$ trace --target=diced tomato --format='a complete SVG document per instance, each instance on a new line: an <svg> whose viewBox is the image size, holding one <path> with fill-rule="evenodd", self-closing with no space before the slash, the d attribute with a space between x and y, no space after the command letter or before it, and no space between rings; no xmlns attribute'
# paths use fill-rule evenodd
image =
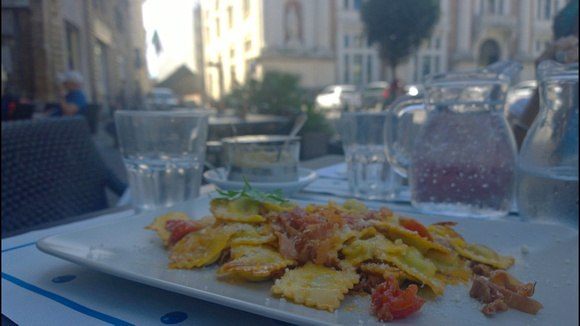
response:
<svg viewBox="0 0 580 326"><path fill-rule="evenodd" d="M400 218L399 221L400 225L406 229L412 231L417 232L420 236L430 239L428 240L432 240L432 237L425 226L413 219L409 218Z"/></svg>
<svg viewBox="0 0 580 326"><path fill-rule="evenodd" d="M425 300L417 296L418 289L416 285L412 284L404 290L400 289L398 283L394 277L390 276L373 291L371 298L371 305L373 313L378 317L380 321L391 321L395 319L402 319L420 310L425 301Z"/></svg>
<svg viewBox="0 0 580 326"><path fill-rule="evenodd" d="M183 238L183 237L188 234L199 230L204 226L200 223L192 220L168 220L165 225L165 229L171 232L171 235L169 241L169 245L173 245Z"/></svg>

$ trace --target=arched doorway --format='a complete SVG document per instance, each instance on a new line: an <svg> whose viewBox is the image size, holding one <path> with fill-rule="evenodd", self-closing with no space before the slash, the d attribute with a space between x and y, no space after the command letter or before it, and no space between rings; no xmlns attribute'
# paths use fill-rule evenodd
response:
<svg viewBox="0 0 580 326"><path fill-rule="evenodd" d="M500 60L501 56L501 50L498 42L494 40L488 39L481 44L479 54L479 60L478 64L481 66L486 66Z"/></svg>

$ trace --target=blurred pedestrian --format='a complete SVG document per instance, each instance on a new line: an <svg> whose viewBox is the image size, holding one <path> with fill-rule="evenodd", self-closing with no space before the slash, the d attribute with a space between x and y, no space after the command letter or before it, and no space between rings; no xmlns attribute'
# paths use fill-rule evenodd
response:
<svg viewBox="0 0 580 326"><path fill-rule="evenodd" d="M571 0L557 15L554 20L553 29L555 41L536 59L535 63L536 67L543 61L548 60L553 60L565 64L578 62L578 36L579 22L578 20L579 0ZM529 128L530 128L539 111L539 94L537 88L521 116L516 122L514 126L514 133L519 149L523 141Z"/></svg>
<svg viewBox="0 0 580 326"><path fill-rule="evenodd" d="M79 72L75 71L68 71L59 76L62 87L61 96L59 103L60 104L56 112L52 112L51 116L66 116L85 115L87 108L87 102L85 94L82 90L83 78Z"/></svg>

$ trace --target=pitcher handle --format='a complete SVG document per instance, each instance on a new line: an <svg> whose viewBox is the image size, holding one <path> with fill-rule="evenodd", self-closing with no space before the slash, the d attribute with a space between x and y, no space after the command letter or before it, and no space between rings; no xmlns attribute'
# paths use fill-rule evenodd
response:
<svg viewBox="0 0 580 326"><path fill-rule="evenodd" d="M386 118L384 131L385 149L387 159L395 171L403 177L408 177L408 170L410 163L410 152L415 140L416 133L411 128L414 127L402 118L419 111L425 111L424 98L420 97L403 97L394 102L387 110L388 113Z"/></svg>

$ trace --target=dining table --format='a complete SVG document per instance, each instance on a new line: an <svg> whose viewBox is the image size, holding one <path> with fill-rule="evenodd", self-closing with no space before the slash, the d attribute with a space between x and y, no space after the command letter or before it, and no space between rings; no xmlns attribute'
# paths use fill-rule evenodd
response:
<svg viewBox="0 0 580 326"><path fill-rule="evenodd" d="M47 254L37 248L36 242L48 236L108 225L134 216L137 212L128 204L37 226L10 234L2 237L2 325L100 325L104 324L127 325L159 325L172 324L195 325L286 325L286 322L239 310L99 272ZM317 171L318 179L291 197L296 200L321 202L350 197L346 175L346 164L342 155L328 155L299 163L302 167ZM416 211L407 200L381 202L392 210L412 212ZM215 186L208 184L201 187L200 196L210 196L215 190ZM517 213L511 213L506 219L518 220Z"/></svg>
<svg viewBox="0 0 580 326"><path fill-rule="evenodd" d="M244 325L278 325L286 323L147 286L91 270L43 253L35 245L38 240L48 236L112 223L135 215L136 211L128 203L123 205L47 223L2 235L2 325L92 325L113 324L156 325L171 324L187 316L183 324L223 325L240 323ZM344 157L339 155L328 155L302 162L301 166L316 170L339 164L344 161ZM206 196L216 190L212 184L201 186L200 196ZM124 197L123 202L128 202Z"/></svg>

